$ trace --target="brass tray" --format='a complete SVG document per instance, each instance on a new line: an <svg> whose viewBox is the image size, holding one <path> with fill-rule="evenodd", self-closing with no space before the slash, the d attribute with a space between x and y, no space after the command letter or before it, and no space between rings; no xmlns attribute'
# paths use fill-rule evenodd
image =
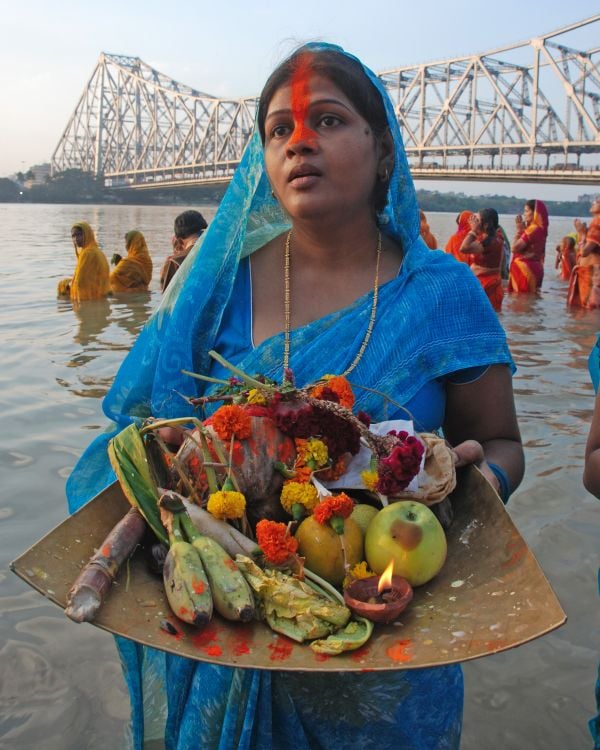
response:
<svg viewBox="0 0 600 750"><path fill-rule="evenodd" d="M152 575L138 552L121 571L94 624L98 627L149 646L189 658L228 666L282 670L323 671L362 671L419 668L460 662L513 648L556 629L566 621L566 615L532 553L514 525L496 493L476 468L462 469L453 498L455 517L448 534L448 560L439 575L427 584L416 589L413 600L397 624L376 627L371 640L360 650L330 657L317 655L307 646L276 634L262 623L241 624L226 621L217 616L201 631L178 621L170 611L160 580ZM67 593L82 567L129 507L117 482L55 528L11 564L11 569L42 595L64 608ZM169 635L159 624L166 619L176 625L179 635Z"/></svg>

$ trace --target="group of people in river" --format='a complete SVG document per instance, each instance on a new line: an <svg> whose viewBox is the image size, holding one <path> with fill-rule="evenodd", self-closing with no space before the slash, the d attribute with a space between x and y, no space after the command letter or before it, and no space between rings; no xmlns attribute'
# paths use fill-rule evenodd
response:
<svg viewBox="0 0 600 750"><path fill-rule="evenodd" d="M57 292L59 297L68 297L77 302L104 298L111 294L115 294L148 291L153 271L153 263L143 233L137 230L128 231L125 237L125 258L118 253L113 254L111 263L115 268L111 271L106 256L98 244L93 229L87 222L81 221L71 226L71 235L76 257L76 264L73 276L59 281ZM174 222L174 232L171 242L173 253L167 257L161 270L160 279L161 291L164 292L199 237L207 227L207 223L201 213L195 210L189 210L178 215Z"/></svg>
<svg viewBox="0 0 600 750"><path fill-rule="evenodd" d="M481 284L495 310L500 311L505 293L536 293L541 289L544 276L544 262L549 223L548 211L542 200L527 200L522 214L515 218L515 237L511 243L499 222L498 214L494 208L485 208L477 212L463 211L456 218L457 228L446 244L445 251L469 266ZM574 231L563 238L556 248L555 266L561 278L570 282L566 302L571 307L600 308L600 198L596 198L590 209L593 218L589 225L579 219L574 220ZM425 213L420 210L420 235L430 250L438 247L437 240L430 230Z"/></svg>

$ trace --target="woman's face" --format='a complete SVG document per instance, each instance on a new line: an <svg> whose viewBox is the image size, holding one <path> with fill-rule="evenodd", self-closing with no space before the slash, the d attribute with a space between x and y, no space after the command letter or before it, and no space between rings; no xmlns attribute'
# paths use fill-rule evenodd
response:
<svg viewBox="0 0 600 750"><path fill-rule="evenodd" d="M534 211L527 205L525 205L524 207L523 214L526 225L531 223L533 219Z"/></svg>
<svg viewBox="0 0 600 750"><path fill-rule="evenodd" d="M77 247L82 248L84 243L84 230L80 227L73 227L71 231L71 236L73 241Z"/></svg>
<svg viewBox="0 0 600 750"><path fill-rule="evenodd" d="M274 193L291 218L318 218L324 216L356 217L358 211L372 214L371 199L380 164L382 148L378 144L369 125L356 110L344 93L325 77L309 73L305 81L294 81L278 89L270 102L265 120L265 146L264 151L267 173Z"/></svg>

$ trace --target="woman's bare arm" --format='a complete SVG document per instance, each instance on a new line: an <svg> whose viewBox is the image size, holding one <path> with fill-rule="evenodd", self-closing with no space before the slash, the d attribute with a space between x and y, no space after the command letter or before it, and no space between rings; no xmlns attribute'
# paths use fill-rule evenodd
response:
<svg viewBox="0 0 600 750"><path fill-rule="evenodd" d="M587 441L585 453L585 460L583 478L583 483L586 489L592 494L600 499L600 393L595 398L595 405Z"/></svg>
<svg viewBox="0 0 600 750"><path fill-rule="evenodd" d="M524 471L524 456L514 402L511 373L507 365L493 365L477 380L464 384L448 384L444 433L446 438L454 448L458 460L457 465L476 463L497 490L500 484L496 476L487 465L488 462L495 464L505 472L511 492L520 484Z"/></svg>

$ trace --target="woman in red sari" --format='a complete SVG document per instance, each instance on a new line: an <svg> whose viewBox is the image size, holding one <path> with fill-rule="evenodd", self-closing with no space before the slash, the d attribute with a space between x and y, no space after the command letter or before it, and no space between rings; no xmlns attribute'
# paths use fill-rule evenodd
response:
<svg viewBox="0 0 600 750"><path fill-rule="evenodd" d="M561 239L561 244L556 247L555 269L559 270L559 278L563 280L569 280L576 261L576 241L574 237L570 235L566 235Z"/></svg>
<svg viewBox="0 0 600 750"><path fill-rule="evenodd" d="M472 211L464 210L456 217L457 228L456 232L449 238L445 248L445 252L452 255L456 259L469 265L473 259L467 254L461 252L461 247L465 238L471 229L470 220L474 215Z"/></svg>
<svg viewBox="0 0 600 750"><path fill-rule="evenodd" d="M510 268L508 286L508 291L516 293L535 293L541 288L544 272L545 247L548 231L548 213L545 204L539 200L531 200L526 202L524 209L524 216L518 215L516 219L516 235L512 245L513 257Z"/></svg>
<svg viewBox="0 0 600 750"><path fill-rule="evenodd" d="M425 214L422 210L419 210L420 220L420 234L427 246L431 249L438 249L437 240L431 231Z"/></svg>
<svg viewBox="0 0 600 750"><path fill-rule="evenodd" d="M501 271L504 248L502 235L499 231L498 214L496 210L491 208L484 208L477 214L472 214L469 221L470 230L466 235L460 248L460 252L471 257L470 268L479 280L493 307L498 313L501 309L504 292L502 284Z"/></svg>

